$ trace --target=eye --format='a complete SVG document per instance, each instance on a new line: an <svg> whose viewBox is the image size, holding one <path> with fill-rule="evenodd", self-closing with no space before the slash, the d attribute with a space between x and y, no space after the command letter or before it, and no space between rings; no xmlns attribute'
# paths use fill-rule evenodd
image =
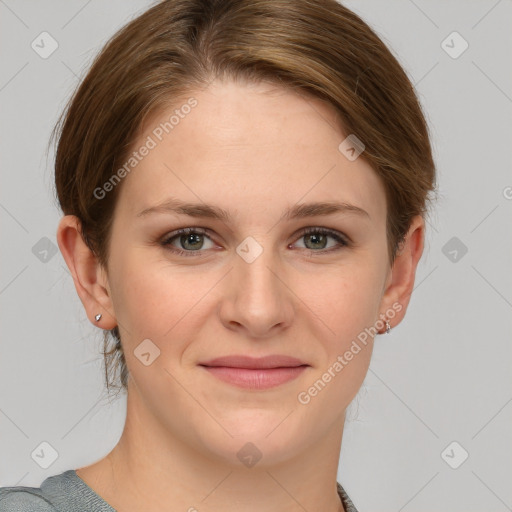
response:
<svg viewBox="0 0 512 512"><path fill-rule="evenodd" d="M194 256L198 257L203 255L203 251L207 249L212 249L215 245L207 234L206 230L202 228L192 227L179 229L175 231L161 241L160 245L172 252L181 256ZM307 245L303 248L315 253L326 253L335 251L350 245L350 241L340 232L326 228L314 227L310 227L302 230L299 234L299 238L305 240ZM328 246L328 238L330 238L337 242ZM209 240L210 246L205 247L205 239Z"/></svg>
<svg viewBox="0 0 512 512"><path fill-rule="evenodd" d="M306 249L308 249L313 252L332 252L350 245L349 241L344 235L337 231L326 228L314 227L316 228L309 227L301 231L300 235L300 239L305 240ZM337 243L333 244L328 248L328 238L334 239Z"/></svg>
<svg viewBox="0 0 512 512"><path fill-rule="evenodd" d="M195 256L200 255L200 250L211 248L215 245L207 235L205 230L201 228L184 228L173 232L170 236L165 238L161 243L162 246L174 253L186 256ZM212 246L208 247L204 247L204 240L205 236L209 240ZM178 248L174 245L175 243L179 244ZM194 252L199 253L199 254L194 254Z"/></svg>

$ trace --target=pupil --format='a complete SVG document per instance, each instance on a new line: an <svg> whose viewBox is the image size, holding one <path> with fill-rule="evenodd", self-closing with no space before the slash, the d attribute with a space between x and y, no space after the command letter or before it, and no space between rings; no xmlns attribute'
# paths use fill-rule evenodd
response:
<svg viewBox="0 0 512 512"><path fill-rule="evenodd" d="M195 239L195 242L199 242L199 245L201 245L200 242L201 242L200 237L203 235L196 234L190 233L192 234L183 235L181 241L182 239L182 243L185 248L197 249L197 246L196 246L187 247L187 245L190 241L193 245Z"/></svg>
<svg viewBox="0 0 512 512"><path fill-rule="evenodd" d="M325 247L325 243L323 244L321 243L326 241L325 240L325 235L321 234L314 234L310 235L307 235L311 238L317 241L312 243L315 245L315 244L319 244L322 246L319 248L323 248ZM314 247L317 248L319 247Z"/></svg>

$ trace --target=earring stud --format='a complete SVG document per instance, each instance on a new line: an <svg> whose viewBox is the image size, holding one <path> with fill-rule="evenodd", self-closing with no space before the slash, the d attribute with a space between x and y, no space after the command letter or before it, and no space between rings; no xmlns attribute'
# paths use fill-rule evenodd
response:
<svg viewBox="0 0 512 512"><path fill-rule="evenodd" d="M95 320L98 321L102 318L102 314L99 314L95 315Z"/></svg>
<svg viewBox="0 0 512 512"><path fill-rule="evenodd" d="M391 328L390 324L388 320L386 320L386 334L390 334L389 333L391 329Z"/></svg>

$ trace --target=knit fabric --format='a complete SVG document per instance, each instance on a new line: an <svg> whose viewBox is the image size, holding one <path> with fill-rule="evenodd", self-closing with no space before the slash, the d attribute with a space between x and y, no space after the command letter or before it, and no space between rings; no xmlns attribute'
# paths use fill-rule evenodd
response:
<svg viewBox="0 0 512 512"><path fill-rule="evenodd" d="M76 474L75 470L68 470L60 474L46 478L38 488L22 486L0 487L0 512L116 512L116 510L112 507L97 494ZM346 512L357 512L357 510L341 485L337 483L338 494Z"/></svg>

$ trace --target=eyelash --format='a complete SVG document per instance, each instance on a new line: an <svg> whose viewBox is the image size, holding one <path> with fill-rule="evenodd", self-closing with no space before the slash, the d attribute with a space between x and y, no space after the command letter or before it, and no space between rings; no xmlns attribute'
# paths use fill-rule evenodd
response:
<svg viewBox="0 0 512 512"><path fill-rule="evenodd" d="M350 243L347 238L337 231L326 228L315 228L309 227L302 230L298 235L297 240L307 235L316 234L328 235L337 241L339 245L333 248L320 250L304 249L312 253L317 253L324 254L337 251L344 247L349 247ZM178 229L169 236L163 239L160 243L160 245L171 252L181 256L187 256L198 257L195 253L199 253L199 257L204 250L190 251L185 251L172 246L171 242L179 236L193 233L207 236L209 238L206 231L202 228L191 227L187 228Z"/></svg>

